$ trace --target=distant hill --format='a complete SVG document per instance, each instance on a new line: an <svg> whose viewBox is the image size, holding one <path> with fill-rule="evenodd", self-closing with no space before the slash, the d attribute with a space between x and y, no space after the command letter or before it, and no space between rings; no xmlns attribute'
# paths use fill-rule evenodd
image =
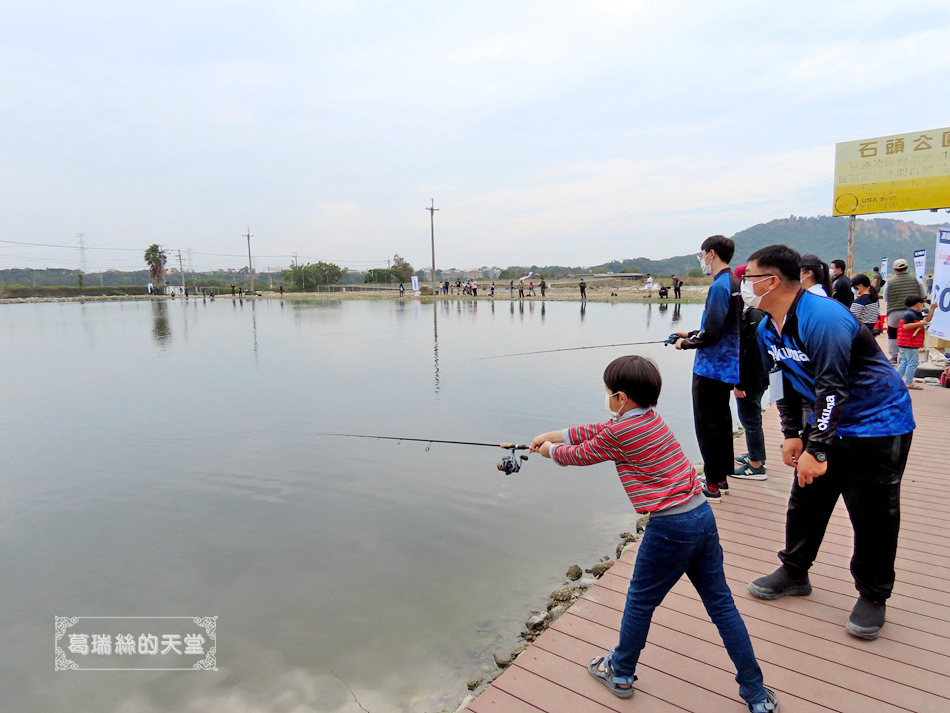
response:
<svg viewBox="0 0 950 713"><path fill-rule="evenodd" d="M814 253L827 263L836 258L847 259L848 218L823 216L808 218L791 216L787 219L775 220L748 228L731 236L736 243L736 257L742 261L755 250L770 244L785 243L802 253ZM855 268L862 272L876 265L886 256L891 264L900 257L912 262L914 250L927 249L927 272L933 271L936 234L939 228L950 228L950 222L939 225L926 225L886 218L855 219Z"/></svg>
<svg viewBox="0 0 950 713"><path fill-rule="evenodd" d="M771 244L784 243L803 253L814 253L827 263L836 258L847 259L848 219L843 217L790 217L752 226L731 236L736 244L736 254L732 265L742 264L751 253L760 248ZM886 218L856 219L855 236L855 265L857 270L865 271L876 265L887 255L890 265L900 256L912 263L914 250L927 249L927 271L932 273L936 235L939 228L950 228L950 222L939 225L926 225ZM697 240L696 252L658 260L642 257L617 260L586 268L558 266L541 267L531 266L535 271L551 275L595 271L626 272L633 271L663 276L688 274L689 270L699 266L696 258L701 240ZM523 268L512 266L516 271Z"/></svg>

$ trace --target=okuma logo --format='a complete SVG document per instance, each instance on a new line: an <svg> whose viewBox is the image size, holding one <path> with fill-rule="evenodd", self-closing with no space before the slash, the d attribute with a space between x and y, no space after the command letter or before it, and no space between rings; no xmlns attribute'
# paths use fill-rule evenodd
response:
<svg viewBox="0 0 950 713"><path fill-rule="evenodd" d="M806 354L798 350L786 347L780 348L773 344L768 347L769 353L776 362L790 359L797 362L806 362L810 361Z"/></svg>
<svg viewBox="0 0 950 713"><path fill-rule="evenodd" d="M817 428L821 431L826 431L830 424L831 415L836 402L836 396L832 394L826 397L825 406L821 412L821 414L816 420Z"/></svg>

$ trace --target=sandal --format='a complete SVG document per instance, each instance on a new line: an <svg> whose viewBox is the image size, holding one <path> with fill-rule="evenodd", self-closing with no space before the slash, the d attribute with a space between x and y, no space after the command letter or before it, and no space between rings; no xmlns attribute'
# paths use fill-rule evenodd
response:
<svg viewBox="0 0 950 713"><path fill-rule="evenodd" d="M609 653L604 656L594 658L588 664L588 671L593 677L604 685L616 696L623 699L628 699L634 696L635 690L633 684L637 679L636 675L626 676L619 676L614 672L611 661L614 653ZM599 669L603 662L603 670Z"/></svg>
<svg viewBox="0 0 950 713"><path fill-rule="evenodd" d="M779 710L778 700L776 695L772 690L765 688L767 696L766 700L754 703L747 703L748 710L752 713L774 713Z"/></svg>

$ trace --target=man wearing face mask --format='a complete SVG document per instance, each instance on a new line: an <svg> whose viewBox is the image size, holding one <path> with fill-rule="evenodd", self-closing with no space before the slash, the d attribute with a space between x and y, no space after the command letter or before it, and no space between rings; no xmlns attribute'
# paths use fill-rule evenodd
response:
<svg viewBox="0 0 950 713"><path fill-rule="evenodd" d="M739 330L742 308L738 281L729 268L735 247L731 239L721 235L708 237L702 244L699 259L704 274L716 276L708 292L700 329L692 332L677 332L676 349L697 349L694 362L692 392L695 430L704 465L706 483L704 493L710 503L717 503L728 490L728 476L734 473L733 426L730 401L733 385L739 383Z"/></svg>
<svg viewBox="0 0 950 713"><path fill-rule="evenodd" d="M779 408L785 441L782 449L783 461L797 470L787 509L786 546L778 555L783 565L770 575L752 581L747 588L756 597L772 600L783 596L806 596L811 593L808 571L816 557L831 514L840 495L844 497L854 531L854 552L850 567L859 596L845 629L858 638L877 639L885 620L885 603L893 590L900 518L899 503L901 481L915 425L909 393L868 329L864 329L842 304L802 290L799 280L799 253L784 245L772 245L752 254L741 287L744 303L763 310L770 316L759 324L758 339L767 366L779 365L781 377L771 380L772 396ZM802 423L802 398L815 401L809 423Z"/></svg>

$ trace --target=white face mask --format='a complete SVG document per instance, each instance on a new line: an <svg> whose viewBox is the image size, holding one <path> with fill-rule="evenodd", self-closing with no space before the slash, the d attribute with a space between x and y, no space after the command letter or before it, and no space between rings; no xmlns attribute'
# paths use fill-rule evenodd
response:
<svg viewBox="0 0 950 713"><path fill-rule="evenodd" d="M754 284L771 278L765 277L755 282L751 282L744 280L741 282L740 289L741 298L746 305L752 308L759 308L764 295L756 295L754 291Z"/></svg>
<svg viewBox="0 0 950 713"><path fill-rule="evenodd" d="M613 418L617 418L619 415L619 411L615 411L611 409L610 404L610 399L620 393L619 391L614 393L606 393L604 403L607 410Z"/></svg>
<svg viewBox="0 0 950 713"><path fill-rule="evenodd" d="M698 259L700 263L702 273L707 276L710 276L712 273L712 266L711 261L708 263L705 261L702 255L698 255Z"/></svg>

